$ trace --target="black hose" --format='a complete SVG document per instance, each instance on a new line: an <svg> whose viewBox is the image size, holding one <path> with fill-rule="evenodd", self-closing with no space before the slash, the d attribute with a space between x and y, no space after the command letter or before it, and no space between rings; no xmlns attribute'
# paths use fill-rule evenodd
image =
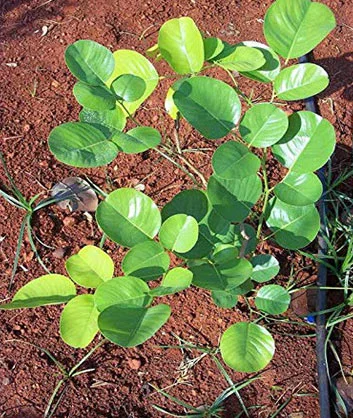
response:
<svg viewBox="0 0 353 418"><path fill-rule="evenodd" d="M320 418L331 418L330 407L329 385L326 358L326 318L325 314L320 314L316 316L316 349L317 361L318 381L320 412ZM321 226L318 238L318 254L320 258L325 259L328 250L327 243L324 238L327 234L326 202L324 197L327 190L326 175L326 165L318 170L317 174L322 183L323 189L323 194L318 203L318 208L320 216L320 222ZM326 310L326 290L321 288L326 287L327 281L327 267L320 262L318 265L318 275L317 284L318 288L316 302L316 311L320 312ZM315 97L310 97L304 100L306 109L319 115L319 112ZM309 62L309 56L305 55L299 58L299 63L304 63Z"/></svg>

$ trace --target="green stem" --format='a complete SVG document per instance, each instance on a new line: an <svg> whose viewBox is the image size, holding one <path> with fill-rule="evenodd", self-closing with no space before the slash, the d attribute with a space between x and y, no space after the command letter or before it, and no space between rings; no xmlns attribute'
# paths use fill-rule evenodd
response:
<svg viewBox="0 0 353 418"><path fill-rule="evenodd" d="M238 87L238 84L235 79L232 73L226 68L222 66L219 66L225 70L231 79L234 85L234 89L245 101L248 105L252 107L254 105L250 98L243 93Z"/></svg>
<svg viewBox="0 0 353 418"><path fill-rule="evenodd" d="M262 171L263 175L264 187L264 196L262 210L260 217L256 236L259 241L261 234L264 221L265 217L265 214L267 207L269 199L270 193L272 189L269 189L267 173L266 169L267 149L268 148L264 148L263 155L261 162Z"/></svg>
<svg viewBox="0 0 353 418"><path fill-rule="evenodd" d="M124 104L123 101L119 101L119 103L125 111L130 119L138 126L142 126L141 125L134 117L129 111Z"/></svg>

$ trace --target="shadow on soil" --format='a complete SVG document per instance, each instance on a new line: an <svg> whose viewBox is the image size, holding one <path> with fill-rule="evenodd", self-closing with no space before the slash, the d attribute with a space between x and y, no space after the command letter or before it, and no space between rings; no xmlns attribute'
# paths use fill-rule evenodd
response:
<svg viewBox="0 0 353 418"><path fill-rule="evenodd" d="M78 1L72 0L9 0L0 0L0 40L4 41L14 39L18 39L23 38L31 34L39 27L50 24L50 20L54 21L63 19L65 16L65 9L71 6L72 7L77 6Z"/></svg>
<svg viewBox="0 0 353 418"><path fill-rule="evenodd" d="M310 61L321 66L326 70L329 75L330 79L330 84L326 90L318 96L322 98L325 97L325 98L329 97L334 93L342 89L342 98L349 101L353 101L353 80L352 76L353 68L353 51L337 57L332 57L317 59L315 59L315 55Z"/></svg>

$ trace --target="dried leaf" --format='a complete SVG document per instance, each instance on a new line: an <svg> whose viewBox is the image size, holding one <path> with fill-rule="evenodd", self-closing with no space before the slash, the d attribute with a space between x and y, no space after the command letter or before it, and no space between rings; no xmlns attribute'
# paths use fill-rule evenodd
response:
<svg viewBox="0 0 353 418"><path fill-rule="evenodd" d="M68 208L72 211L81 211L94 212L98 205L98 199L95 192L87 182L79 177L69 177L54 185L51 191L51 196L59 200L56 204L62 209Z"/></svg>
<svg viewBox="0 0 353 418"><path fill-rule="evenodd" d="M337 390L343 401L347 410L347 414L353 412L353 378L352 376L348 376L344 378L342 377L338 378L336 382L336 386Z"/></svg>

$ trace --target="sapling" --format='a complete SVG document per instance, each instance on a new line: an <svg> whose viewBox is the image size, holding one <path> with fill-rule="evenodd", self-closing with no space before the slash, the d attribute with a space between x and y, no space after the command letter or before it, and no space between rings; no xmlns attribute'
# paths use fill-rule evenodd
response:
<svg viewBox="0 0 353 418"><path fill-rule="evenodd" d="M165 22L159 31L158 42L150 51L169 64L175 75L166 96L166 112L176 121L174 138L163 137L154 127L140 125L136 112L158 85L160 77L151 62L138 52L124 49L113 52L95 42L83 39L69 46L65 54L66 64L77 80L73 94L83 107L78 122L68 122L54 128L49 137L50 150L60 162L77 167L92 167L108 165L121 153L136 154L151 148L188 173L198 187L180 192L160 210L148 196L133 189L123 188L113 191L98 206L96 220L106 236L123 247L130 248L122 262L124 277L113 278L113 264L107 255L94 247L86 247L68 260L66 265L71 279L82 286L96 289L94 294L76 295L75 287L70 279L63 276L45 276L29 283L17 293L11 303L1 308L9 309L53 303L67 303L61 318L61 334L65 342L75 347L83 347L91 342L98 330L109 340L124 347L139 345L152 336L168 319L171 309L165 304L151 305L154 298L186 289L190 285L206 289L219 307L235 308L240 296L265 314L280 315L286 311L290 302L289 290L277 284L260 285L274 279L281 269L273 254L256 253L265 241L270 240L285 250L298 250L313 242L320 228L320 217L315 205L322 193L322 184L314 172L328 161L335 147L335 131L329 121L309 111L287 113L282 110L280 103L305 99L323 91L329 84L328 73L319 65L308 63L297 64L288 62L307 53L322 41L335 26L334 16L327 6L307 0L276 0L267 11L264 22L264 34L268 44L246 41L232 45L218 38L204 36L190 17L183 17ZM240 372L255 372L265 367L273 357L275 349L274 338L260 321L233 323L220 339L220 351L226 364ZM188 123L207 140L228 139L214 151L212 159L213 174L208 180L186 157L179 138L179 124ZM238 84L233 72L267 86L270 99L262 103L245 94ZM268 177L267 164L271 154L286 174L279 182ZM218 68L229 77L230 84L208 75L209 68ZM168 250L181 258L181 266L170 270ZM147 282L162 278L162 283L151 291ZM125 130L127 118L137 126Z"/></svg>

